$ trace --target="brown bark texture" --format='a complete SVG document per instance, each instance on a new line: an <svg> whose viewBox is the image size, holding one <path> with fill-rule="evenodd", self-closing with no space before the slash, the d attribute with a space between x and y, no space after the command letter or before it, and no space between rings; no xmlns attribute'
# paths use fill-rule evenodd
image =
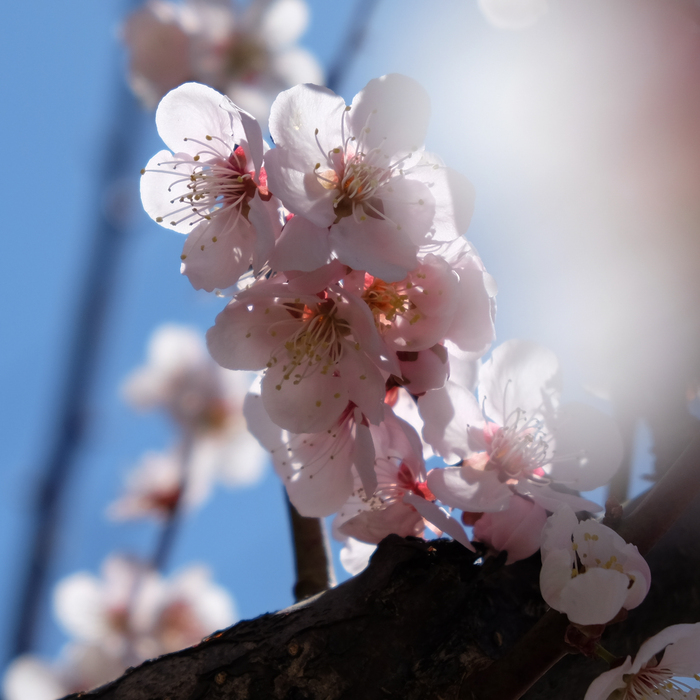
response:
<svg viewBox="0 0 700 700"><path fill-rule="evenodd" d="M240 623L203 641L197 646L147 662L100 689L68 697L89 700L348 700L352 699L451 700L480 696L472 682L492 661L503 656L547 611L538 591L539 555L510 566L490 559L482 565L476 556L454 542L440 540L431 542L390 536L381 543L367 570L344 584L282 611ZM700 502L698 498L648 555L654 581L649 596L624 622L609 626L603 638L603 645L618 656L634 652L642 640L669 624L700 621ZM566 656L523 696L528 700L582 699L590 680L608 667L602 662L572 654Z"/></svg>

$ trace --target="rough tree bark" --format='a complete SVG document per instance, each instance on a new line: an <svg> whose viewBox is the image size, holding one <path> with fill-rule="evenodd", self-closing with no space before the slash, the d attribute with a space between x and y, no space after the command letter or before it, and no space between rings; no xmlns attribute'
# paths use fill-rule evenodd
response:
<svg viewBox="0 0 700 700"><path fill-rule="evenodd" d="M204 640L200 645L144 663L108 685L88 693L69 696L86 700L348 700L352 699L451 700L470 697L470 676L503 655L547 610L538 592L539 555L507 567L492 560L481 566L475 556L456 543L443 541L426 542L390 536L381 543L367 570L350 581L285 610L244 622ZM621 623L609 627L602 642L616 654L632 653L642 640L669 624L700 621L700 498L696 500L648 556L654 579L648 599ZM607 666L577 654L565 657L524 696L528 700L582 699L589 682Z"/></svg>

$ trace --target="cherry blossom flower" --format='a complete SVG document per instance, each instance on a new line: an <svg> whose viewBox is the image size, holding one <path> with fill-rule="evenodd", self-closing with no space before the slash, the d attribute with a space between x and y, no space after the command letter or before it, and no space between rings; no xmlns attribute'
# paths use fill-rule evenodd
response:
<svg viewBox="0 0 700 700"><path fill-rule="evenodd" d="M65 646L55 663L49 663L32 654L25 654L13 660L5 672L2 687L5 700L54 700L69 694L93 689L116 678L126 669L121 659L110 654L100 646L73 643Z"/></svg>
<svg viewBox="0 0 700 700"><path fill-rule="evenodd" d="M285 252L296 251L293 262L277 251L279 269L309 271L333 257L354 269L363 270L387 282L399 281L417 266L418 246L456 239L467 230L473 209L473 189L467 180L422 151L429 113L428 97L422 87L408 77L394 74L370 81L348 107L333 91L314 85L299 85L280 94L271 108L270 131L277 147L266 154L265 163L270 187L290 211L304 218L288 227L282 240Z"/></svg>
<svg viewBox="0 0 700 700"><path fill-rule="evenodd" d="M600 510L596 504L553 489L549 484L555 482L581 490L589 490L605 483L618 467L622 456L621 440L613 421L591 407L580 404L559 407L560 382L558 361L551 351L532 343L514 340L506 342L494 350L491 359L480 368L478 390L480 401L457 385L450 383L443 389L420 398L418 404L425 421L423 437L446 460L462 460L461 466L432 470L427 478L430 489L446 505L472 512L493 512L507 509L515 494L527 497L549 511L556 510L560 502L567 502L577 509Z"/></svg>
<svg viewBox="0 0 700 700"><path fill-rule="evenodd" d="M280 215L277 202L268 192L262 162L264 148L260 127L253 117L237 107L226 97L209 87L195 83L187 83L166 94L160 103L156 115L156 124L161 138L172 151L164 150L157 153L142 171L141 196L144 209L159 225L188 235L183 249L181 270L196 289L211 290L233 286L252 263L257 270L264 264L281 229Z"/></svg>
<svg viewBox="0 0 700 700"><path fill-rule="evenodd" d="M294 433L315 433L330 429L335 425L351 401L370 423L381 422L384 393L384 379L379 368L395 369L389 354L375 327L373 317L367 305L337 285L336 268L330 265L325 279L304 276L290 281L283 275L259 280L241 293L217 316L215 326L208 331L207 338L211 356L223 366L232 369L264 370L261 388L262 400L266 411L275 424Z"/></svg>
<svg viewBox="0 0 700 700"><path fill-rule="evenodd" d="M627 543L616 532L594 520L579 521L570 506L562 506L547 522L542 533L541 549L542 563L540 587L543 598L550 607L566 614L571 622L582 625L605 624L614 618L623 608L629 610L639 605L645 598L651 582L651 575L648 565L635 546Z"/></svg>
<svg viewBox="0 0 700 700"><path fill-rule="evenodd" d="M425 481L425 468L419 436L409 424L394 415L387 406L384 421L378 426L370 426L375 452L374 470L377 476L377 486L372 495L368 495L360 478L356 474L353 493L339 511L334 521L333 530L336 537L341 540L347 536L367 543L377 543L392 532L401 536L418 536L422 534L427 524L440 533L445 532L465 546L474 550L461 524L438 506Z"/></svg>
<svg viewBox="0 0 700 700"><path fill-rule="evenodd" d="M146 364L130 374L123 385L123 393L130 403L141 410L164 409L186 435L187 449L182 447L169 455L146 459L137 475L131 478L130 491L136 499L154 499L154 505L173 485L173 479L181 479L185 470L188 484L186 502L192 505L199 504L206 498L215 479L229 486L253 485L261 477L265 464L265 455L253 437L247 432L242 412L242 403L250 382L249 376L225 370L216 364L208 354L201 335L193 328L166 323L154 331L149 342Z"/></svg>
<svg viewBox="0 0 700 700"><path fill-rule="evenodd" d="M126 484L126 492L108 507L108 516L115 520L127 520L148 517L166 519L171 516L180 503L187 509L192 509L202 504L209 495L214 478L209 469L198 468L190 470L185 479L183 473L185 466L181 449L163 453L148 451L134 470L127 475Z"/></svg>
<svg viewBox="0 0 700 700"><path fill-rule="evenodd" d="M129 51L129 82L134 92L148 108L153 108L168 91L187 81L194 80L204 83L226 94L261 121L266 120L273 100L280 91L298 83L323 81L322 70L313 55L295 44L308 24L308 8L304 0L254 0L240 13L229 0L187 0L177 3L160 0L149 0L129 16L123 29L123 39Z"/></svg>
<svg viewBox="0 0 700 700"><path fill-rule="evenodd" d="M209 573L203 567L193 566L168 580L134 560L113 556L104 561L101 579L87 572L78 572L60 581L54 592L54 607L57 618L68 634L80 643L99 646L112 656L121 659L125 667L157 655L173 651L199 642L203 636L233 623L236 616L232 599L225 590L211 582Z"/></svg>
<svg viewBox="0 0 700 700"><path fill-rule="evenodd" d="M607 700L614 697L618 700L642 700L649 697L665 698L669 700L678 700L698 697L697 685L689 686L678 678L691 678L696 681L700 680L700 624L678 624L666 628L643 643L634 659L628 656L622 664L602 674L589 687L584 700Z"/></svg>
<svg viewBox="0 0 700 700"><path fill-rule="evenodd" d="M307 517L324 517L336 512L348 498L353 488L352 466L357 464L368 491L373 492L377 484L374 469L374 446L368 423L364 420L361 412L350 402L335 424L326 430L316 433L293 433L282 429L271 420L264 407L258 386L253 388L245 400L244 410L250 431L270 453L275 470L285 486L290 500L300 514Z"/></svg>

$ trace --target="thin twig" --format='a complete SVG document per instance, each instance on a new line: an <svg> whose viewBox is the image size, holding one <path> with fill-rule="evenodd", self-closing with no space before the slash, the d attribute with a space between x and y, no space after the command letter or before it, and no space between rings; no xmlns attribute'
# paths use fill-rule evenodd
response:
<svg viewBox="0 0 700 700"><path fill-rule="evenodd" d="M295 600L300 601L325 590L335 585L335 580L330 549L324 523L321 519L301 516L289 500L285 492L285 496L287 501L294 548L296 571L296 583L294 587Z"/></svg>
<svg viewBox="0 0 700 700"><path fill-rule="evenodd" d="M185 493L189 483L190 477L191 458L193 446L193 437L190 433L184 436L180 454L180 479L177 497L170 510L161 530L151 561L151 568L162 573L165 571L182 518L182 513Z"/></svg>
<svg viewBox="0 0 700 700"><path fill-rule="evenodd" d="M346 37L328 73L326 84L332 91L337 92L352 62L362 47L366 38L372 16L380 0L358 0L356 8L353 15L352 24L347 32Z"/></svg>

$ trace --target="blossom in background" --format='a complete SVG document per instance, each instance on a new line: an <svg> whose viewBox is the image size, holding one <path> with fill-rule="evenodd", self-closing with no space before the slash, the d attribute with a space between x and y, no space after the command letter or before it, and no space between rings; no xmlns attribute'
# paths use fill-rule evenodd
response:
<svg viewBox="0 0 700 700"><path fill-rule="evenodd" d="M98 646L78 643L71 643L66 645L55 662L50 663L32 654L25 654L13 660L6 669L2 684L4 700L55 700L69 694L79 692L100 686L118 677L124 670L125 666L119 658L113 656Z"/></svg>
<svg viewBox="0 0 700 700"><path fill-rule="evenodd" d="M499 346L479 371L478 399L472 394L449 383L441 391L429 392L417 402L425 422L423 436L436 452L448 460L461 460L461 466L430 470L428 477L429 488L444 504L471 512L494 512L507 509L512 498L518 495L527 497L549 511L554 511L562 501L578 509L600 509L593 503L553 489L549 484L554 482L582 490L590 490L607 482L618 467L622 457L622 441L613 420L585 404L575 404L559 407L560 375L558 361L552 352L536 344L513 339Z"/></svg>
<svg viewBox="0 0 700 700"><path fill-rule="evenodd" d="M237 619L232 597L222 588L212 583L209 572L203 567L193 565L167 580L140 562L113 555L103 563L101 578L86 572L75 573L60 581L54 592L54 610L59 623L73 639L84 644L97 645L114 657L122 659L126 666L197 643L206 635L232 624Z"/></svg>
<svg viewBox="0 0 700 700"><path fill-rule="evenodd" d="M369 82L348 107L340 96L318 85L299 85L279 95L271 109L270 132L276 146L266 154L265 163L270 188L290 211L304 218L287 229L283 237L288 251L296 251L294 268L279 255L280 269L310 271L334 257L354 269L365 271L387 282L399 281L417 266L418 246L454 240L467 231L473 209L473 188L467 180L422 151L429 115L428 94L415 80L395 73Z"/></svg>
<svg viewBox="0 0 700 700"><path fill-rule="evenodd" d="M666 628L643 643L633 660L628 656L622 664L600 675L588 688L584 700L641 700L652 696L671 700L696 697L698 693L697 684L688 685L677 678L692 678L699 681L700 661L700 623L696 624L678 624Z"/></svg>
<svg viewBox="0 0 700 700"><path fill-rule="evenodd" d="M234 602L225 590L212 582L208 569L192 565L167 580L141 562L112 555L104 562L100 578L84 571L72 574L59 582L54 592L54 612L59 623L71 639L56 663L50 665L31 655L20 656L9 668L2 683L8 700L52 700L68 693L88 690L119 676L127 667L139 664L147 659L199 643L203 637L234 623L237 618Z"/></svg>
<svg viewBox="0 0 700 700"><path fill-rule="evenodd" d="M239 12L229 0L185 0L181 2L169 2L165 0L149 0L126 19L122 34L129 53L129 81L133 91L147 107L153 108L168 91L187 81L201 82L229 95L234 101L261 121L266 121L272 101L280 91L299 83L323 83L321 67L311 53L295 44L306 29L309 9L303 0L254 0Z"/></svg>
<svg viewBox="0 0 700 700"><path fill-rule="evenodd" d="M209 493L213 480L232 487L250 485L258 481L262 474L266 460L265 453L246 429L242 411L243 399L250 383L249 375L225 370L215 363L208 354L201 335L193 328L166 323L154 331L149 342L146 364L132 372L125 381L122 390L129 403L141 410L163 409L184 432L184 444L165 455L146 457L130 480L129 494L118 509L123 513L151 499L154 507L186 472L187 492L184 502L194 505L202 502Z"/></svg>
<svg viewBox="0 0 700 700"><path fill-rule="evenodd" d="M609 623L622 609L628 610L638 606L645 598L651 582L650 570L645 560L634 545L628 544L616 532L594 520L579 521L571 508L563 505L547 522L542 533L541 549L542 561L540 588L545 602L553 608L567 615L571 622L584 625Z"/></svg>
<svg viewBox="0 0 700 700"><path fill-rule="evenodd" d="M161 100L156 115L156 123L160 137L172 151L162 150L152 157L141 173L141 197L144 208L151 218L166 228L188 235L182 253L182 270L195 288L209 291L233 286L252 263L259 268L267 259L281 228L279 204L267 189L265 172L262 168L264 146L260 128L255 119L237 107L226 97L209 87L195 83L187 83L170 92Z"/></svg>

